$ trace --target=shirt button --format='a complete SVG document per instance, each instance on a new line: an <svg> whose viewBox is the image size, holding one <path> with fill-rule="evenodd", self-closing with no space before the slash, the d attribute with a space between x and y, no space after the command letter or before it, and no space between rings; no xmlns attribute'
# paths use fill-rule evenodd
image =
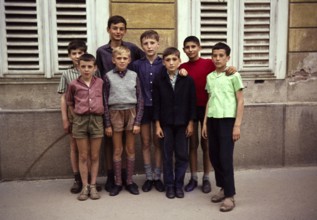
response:
<svg viewBox="0 0 317 220"><path fill-rule="evenodd" d="M152 81L149 82L152 84Z"/></svg>
<svg viewBox="0 0 317 220"><path fill-rule="evenodd" d="M149 74L152 75L152 73Z"/></svg>

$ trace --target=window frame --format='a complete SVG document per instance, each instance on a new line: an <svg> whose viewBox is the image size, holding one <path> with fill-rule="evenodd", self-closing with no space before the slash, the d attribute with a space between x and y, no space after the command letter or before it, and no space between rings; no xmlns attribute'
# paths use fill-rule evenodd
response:
<svg viewBox="0 0 317 220"><path fill-rule="evenodd" d="M243 4L244 0L219 0L219 2L228 2L228 13L227 34L227 43L231 46L232 50L231 58L229 65L235 66L241 74L243 78L248 79L283 79L286 77L287 57L287 51L288 33L287 29L288 23L288 9L289 5L287 0L275 1L271 0L271 16L274 16L276 19L274 23L270 24L271 33L270 40L270 56L269 60L272 70L267 69L266 71L258 72L242 69L241 62L243 51L241 49L242 43L238 43L243 39L243 34L239 30L239 20L244 19L241 4ZM194 35L200 38L201 36L200 29L200 25L201 0L183 0L178 2L177 6L178 12L178 22L177 26L178 30L178 47L183 49L183 40L190 35ZM189 60L184 53L182 53L181 57L183 61ZM235 32L239 34L239 38L233 37ZM238 15L240 19L232 19L237 17ZM257 2L261 0L253 0ZM271 54L275 56L271 58Z"/></svg>
<svg viewBox="0 0 317 220"><path fill-rule="evenodd" d="M56 1L36 0L37 27L42 27L38 29L38 39L39 61L39 70L32 70L28 71L20 70L8 70L8 60L7 39L7 35L6 31L2 31L0 34L0 41L1 45L4 45L0 53L0 79L21 78L34 78L43 79L59 77L62 71L59 70L58 51L57 43L58 39L57 37L56 8ZM109 0L86 0L87 40L88 52L94 54L99 46L105 44L109 39L106 28L106 21L110 14L109 5ZM1 5L0 8L0 18L0 26L2 30L6 30L5 11L5 0L0 0Z"/></svg>

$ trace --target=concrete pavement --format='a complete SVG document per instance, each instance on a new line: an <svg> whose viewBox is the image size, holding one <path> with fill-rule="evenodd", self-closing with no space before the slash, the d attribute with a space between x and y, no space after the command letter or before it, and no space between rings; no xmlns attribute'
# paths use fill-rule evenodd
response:
<svg viewBox="0 0 317 220"><path fill-rule="evenodd" d="M236 208L228 213L220 213L219 204L210 203L210 196L218 191L215 185L213 172L211 172L212 192L208 194L202 193L200 189L196 189L192 192L186 193L184 199L167 199L164 193L159 193L154 189L147 193L140 191L140 195L136 196L130 194L124 190L117 197L110 197L106 191L101 192L101 199L96 201L90 200L81 202L76 199L76 195L70 193L69 188L73 181L69 179L0 182L0 220L43 220L76 219L80 220L91 219L108 219L112 220L131 219L141 220L145 219L154 220L158 219L169 220L175 220L179 219L186 220L225 219L246 220L317 220L317 166L311 167L299 167L252 170L240 170L235 172L237 196L235 196L236 202ZM140 189L144 179L144 175L136 175L134 178ZM97 182L104 183L106 178L99 178ZM201 172L198 181L201 185ZM186 183L189 177L187 173Z"/></svg>

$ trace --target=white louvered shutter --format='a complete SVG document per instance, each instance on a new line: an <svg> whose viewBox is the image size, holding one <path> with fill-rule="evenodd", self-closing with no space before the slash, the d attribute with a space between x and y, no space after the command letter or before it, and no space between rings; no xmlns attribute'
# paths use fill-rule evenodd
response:
<svg viewBox="0 0 317 220"><path fill-rule="evenodd" d="M243 0L240 5L242 15L240 20L241 28L241 33L240 46L239 50L241 51L240 55L239 64L240 69L247 71L268 71L272 69L270 62L270 45L273 45L272 41L272 37L270 32L271 22L271 0Z"/></svg>
<svg viewBox="0 0 317 220"><path fill-rule="evenodd" d="M201 0L201 8L200 12L201 28L200 32L201 40L201 47L202 45L201 55L202 57L211 58L211 50L213 45L219 42L227 42L228 30L228 4L226 1L212 0Z"/></svg>
<svg viewBox="0 0 317 220"><path fill-rule="evenodd" d="M5 52L3 53L4 59L4 68L2 68L4 73L16 74L27 73L36 74L43 73L42 45L38 42L41 42L41 33L42 35L40 13L38 9L38 5L36 0L18 0L12 1L8 0L4 0L3 10L4 10L5 24L5 35L3 42L6 44L1 46Z"/></svg>
<svg viewBox="0 0 317 220"><path fill-rule="evenodd" d="M63 70L69 68L72 64L68 56L67 47L69 42L74 39L81 39L87 43L87 7L86 0L54 0L52 6L54 15L52 19L53 32L54 30L53 36L55 36L53 40L53 47L55 47L54 58L55 63L54 66L54 73L59 73Z"/></svg>

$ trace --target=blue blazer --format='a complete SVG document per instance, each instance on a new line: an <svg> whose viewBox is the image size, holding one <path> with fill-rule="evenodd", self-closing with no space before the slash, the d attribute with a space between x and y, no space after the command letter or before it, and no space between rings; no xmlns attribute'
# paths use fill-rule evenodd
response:
<svg viewBox="0 0 317 220"><path fill-rule="evenodd" d="M156 76L153 83L153 94L154 120L159 120L162 127L163 126L168 125L187 126L189 121L196 119L196 98L195 87L193 79L189 76L184 77L179 75L177 77L174 90L171 84L167 71L165 70L158 74Z"/></svg>

